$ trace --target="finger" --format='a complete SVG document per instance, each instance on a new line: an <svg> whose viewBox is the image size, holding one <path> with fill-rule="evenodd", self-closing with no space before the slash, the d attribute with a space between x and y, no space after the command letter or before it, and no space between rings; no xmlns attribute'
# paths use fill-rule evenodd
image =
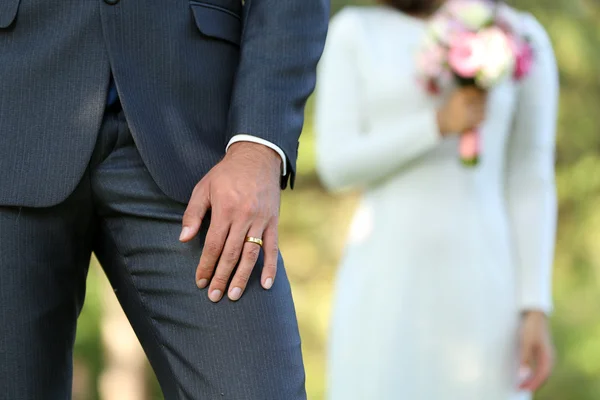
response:
<svg viewBox="0 0 600 400"><path fill-rule="evenodd" d="M481 90L480 92L480 96L481 96L483 101L486 102L488 98L489 92L488 90Z"/></svg>
<svg viewBox="0 0 600 400"><path fill-rule="evenodd" d="M479 90L474 86L470 85L468 85L459 89L459 90L467 99L471 99L476 96Z"/></svg>
<svg viewBox="0 0 600 400"><path fill-rule="evenodd" d="M230 280L233 271L240 258L249 223L240 224L235 223L229 231L226 242L210 284L209 293L209 299L214 302L220 301L227 289L227 285Z"/></svg>
<svg viewBox="0 0 600 400"><path fill-rule="evenodd" d="M487 91L477 90L474 95L473 98L474 104L481 105L485 105L485 104L487 100Z"/></svg>
<svg viewBox="0 0 600 400"><path fill-rule="evenodd" d="M276 276L279 253L278 246L278 220L274 217L264 231L263 238L264 264L261 279L262 285L264 289L269 290L273 285Z"/></svg>
<svg viewBox="0 0 600 400"><path fill-rule="evenodd" d="M485 102L481 102L483 103L478 103L476 106L476 110L481 113L484 114L485 114L486 110L487 110L487 106Z"/></svg>
<svg viewBox="0 0 600 400"><path fill-rule="evenodd" d="M486 106L486 97L481 95L477 93L467 97L465 101L465 105L470 108L475 108L479 109L487 107Z"/></svg>
<svg viewBox="0 0 600 400"><path fill-rule="evenodd" d="M198 185L194 190L189 203L183 216L182 227L179 240L182 242L188 242L196 236L201 226L204 217L210 207L210 201L208 192L204 190L204 186Z"/></svg>
<svg viewBox="0 0 600 400"><path fill-rule="evenodd" d="M475 99L482 99L486 97L487 95L487 91L480 88L476 86L470 85L471 86L467 86L467 92L470 98Z"/></svg>
<svg viewBox="0 0 600 400"><path fill-rule="evenodd" d="M243 239L243 250L237 270L231 283L229 293L228 295L231 300L236 301L241 297L247 285L260 254L261 247L258 243L245 242L245 236L262 239L264 229L264 225L254 224L247 232Z"/></svg>
<svg viewBox="0 0 600 400"><path fill-rule="evenodd" d="M481 106L477 105L473 105L475 106L470 106L467 111L468 121L472 128L480 124L484 120L485 114L485 108Z"/></svg>
<svg viewBox="0 0 600 400"><path fill-rule="evenodd" d="M520 365L521 371L525 372L527 371L531 371L532 351L533 346L528 343L524 341L521 345L520 350ZM526 376L519 378L523 378L519 385L519 389L523 390L527 390L526 387L531 380L531 373L529 372Z"/></svg>
<svg viewBox="0 0 600 400"><path fill-rule="evenodd" d="M485 110L480 108L481 109L477 109L474 111L474 115L473 122L474 126L478 126L482 124L485 119Z"/></svg>
<svg viewBox="0 0 600 400"><path fill-rule="evenodd" d="M206 237L196 274L196 283L199 288L206 288L212 276L215 266L219 259L223 250L231 224L228 219L221 214L213 213L212 219Z"/></svg>
<svg viewBox="0 0 600 400"><path fill-rule="evenodd" d="M549 378L552 368L552 357L547 349L544 348L537 351L535 370L532 376L524 382L523 389L533 392L539 389L545 382Z"/></svg>

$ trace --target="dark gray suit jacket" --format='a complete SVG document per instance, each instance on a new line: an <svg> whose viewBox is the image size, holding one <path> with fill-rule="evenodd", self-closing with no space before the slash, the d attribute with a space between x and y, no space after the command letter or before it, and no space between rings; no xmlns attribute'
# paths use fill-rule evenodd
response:
<svg viewBox="0 0 600 400"><path fill-rule="evenodd" d="M139 150L152 176L164 192L177 201L187 202L195 184L224 155L226 144L235 134L249 134L273 142L287 154L292 185L305 102L315 85L315 69L324 45L328 16L328 0L246 0L245 5L238 0L0 0L0 205L47 206L59 203L69 195L84 174L95 144L105 105L109 76L113 73L125 114Z"/></svg>

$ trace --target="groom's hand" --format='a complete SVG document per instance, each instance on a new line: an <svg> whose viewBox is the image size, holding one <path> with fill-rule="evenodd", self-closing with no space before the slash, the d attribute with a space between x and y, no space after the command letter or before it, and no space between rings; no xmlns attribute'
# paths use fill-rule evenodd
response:
<svg viewBox="0 0 600 400"><path fill-rule="evenodd" d="M183 218L183 227L180 238L183 243L189 241L197 235L202 221L208 210L211 209L211 221L196 274L196 282L199 288L209 287L208 294L211 301L218 302L227 290L228 296L231 300L238 300L244 291L260 253L260 245L245 241L247 236L263 239L264 261L261 283L265 289L270 289L275 279L278 256L278 222L280 199L281 158L275 151L261 144L249 142L238 142L231 145L222 161L212 168L206 176L196 185ZM229 287L227 285L238 261L239 265Z"/></svg>

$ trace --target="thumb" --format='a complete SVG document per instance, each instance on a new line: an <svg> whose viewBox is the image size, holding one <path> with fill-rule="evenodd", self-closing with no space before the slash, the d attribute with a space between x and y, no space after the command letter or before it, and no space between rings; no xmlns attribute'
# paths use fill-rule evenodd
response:
<svg viewBox="0 0 600 400"><path fill-rule="evenodd" d="M182 225L182 229L179 240L182 242L187 242L196 236L201 226L202 221L210 207L210 198L209 191L206 189L207 185L203 185L199 183L194 190L191 197L188 205L183 216Z"/></svg>

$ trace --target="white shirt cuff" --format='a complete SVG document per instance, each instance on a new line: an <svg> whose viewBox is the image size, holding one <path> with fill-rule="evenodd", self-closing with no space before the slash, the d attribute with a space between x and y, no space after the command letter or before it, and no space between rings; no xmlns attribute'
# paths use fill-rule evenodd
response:
<svg viewBox="0 0 600 400"><path fill-rule="evenodd" d="M282 160L282 171L283 176L287 176L287 161L286 156L282 149L274 144L268 141L251 135L243 134L239 134L232 137L232 138L227 145L226 152L232 144L238 142L243 141L252 142L264 145L268 147L277 152L280 156Z"/></svg>

